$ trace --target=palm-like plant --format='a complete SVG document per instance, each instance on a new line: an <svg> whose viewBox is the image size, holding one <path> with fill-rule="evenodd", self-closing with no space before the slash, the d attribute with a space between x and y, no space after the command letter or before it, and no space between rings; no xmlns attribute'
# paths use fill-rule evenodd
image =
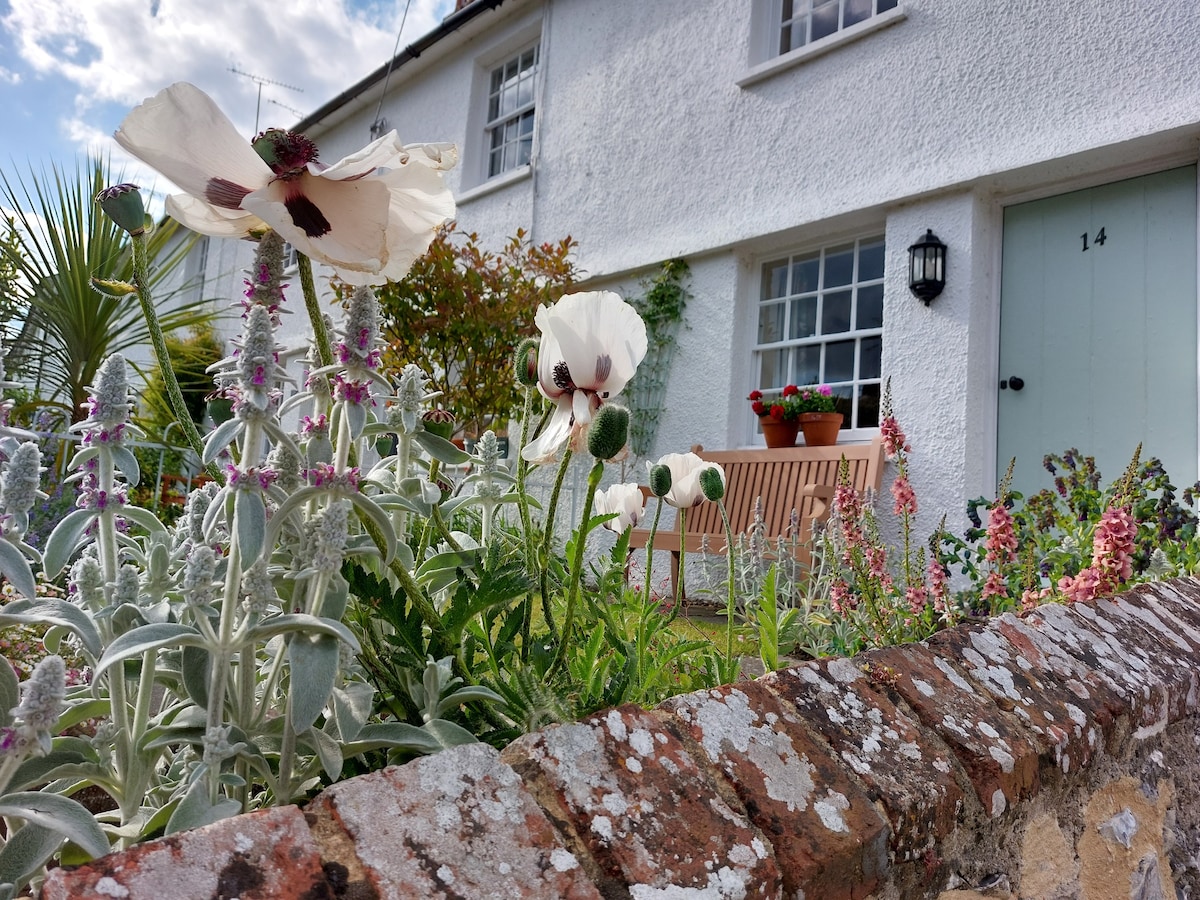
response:
<svg viewBox="0 0 1200 900"><path fill-rule="evenodd" d="M94 288L92 278L124 282L133 281L133 260L130 237L93 203L97 193L120 178L111 173L106 159L89 157L72 171L56 167L13 180L0 171L0 199L15 215L15 241L0 242L0 252L16 270L15 307L20 320L9 358L11 367L36 382L39 399L69 407L71 422L82 420L88 385L93 384L100 362L114 353L138 356L134 348L149 344L149 334L136 298L105 295ZM169 307L159 318L166 332L211 322L215 315L203 299L182 305L171 301L186 285L175 283L173 291L165 290L189 252L193 239L180 239L184 233L175 221L167 220L150 234L146 245L153 264L150 280L157 301Z"/></svg>

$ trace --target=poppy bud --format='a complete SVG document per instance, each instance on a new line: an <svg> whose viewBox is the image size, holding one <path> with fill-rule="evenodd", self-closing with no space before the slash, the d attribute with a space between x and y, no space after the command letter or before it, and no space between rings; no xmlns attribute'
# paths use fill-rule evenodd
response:
<svg viewBox="0 0 1200 900"><path fill-rule="evenodd" d="M672 476L670 468L664 464L658 464L651 467L650 472L650 486L652 494L657 497L663 497L671 490L672 484Z"/></svg>
<svg viewBox="0 0 1200 900"><path fill-rule="evenodd" d="M518 384L524 387L536 387L538 383L538 361L539 341L535 338L526 338L520 342L514 354L513 362L515 379Z"/></svg>
<svg viewBox="0 0 1200 900"><path fill-rule="evenodd" d="M715 467L708 467L701 471L699 477L700 485L705 497L711 501L717 501L725 495L725 483L722 470Z"/></svg>
<svg viewBox="0 0 1200 900"><path fill-rule="evenodd" d="M95 199L105 213L120 227L132 235L143 234L146 229L146 215L139 189L135 184L123 183L104 189L97 194Z"/></svg>
<svg viewBox="0 0 1200 900"><path fill-rule="evenodd" d="M432 409L425 412L422 416L422 422L426 431L448 440L452 437L455 426L455 417L449 411L442 409Z"/></svg>
<svg viewBox="0 0 1200 900"><path fill-rule="evenodd" d="M588 433L588 449L592 456L599 460L608 460L618 455L624 447L628 437L630 416L627 408L611 403L601 405L590 426Z"/></svg>

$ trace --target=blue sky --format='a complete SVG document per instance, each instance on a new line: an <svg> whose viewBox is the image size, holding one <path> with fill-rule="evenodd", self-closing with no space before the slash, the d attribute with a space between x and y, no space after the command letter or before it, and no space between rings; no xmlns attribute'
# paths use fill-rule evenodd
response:
<svg viewBox="0 0 1200 900"><path fill-rule="evenodd" d="M211 95L248 137L254 127L258 85L229 71L230 67L304 89L303 93L269 85L262 90L261 126L287 126L314 109L386 61L393 49L406 0L289 0L285 3L256 0L0 0L0 171L11 178L54 165L70 167L88 151L106 153L131 179L149 187L155 177L123 155L110 136L130 108L174 81L190 81ZM400 46L427 32L453 10L453 0L411 0Z"/></svg>

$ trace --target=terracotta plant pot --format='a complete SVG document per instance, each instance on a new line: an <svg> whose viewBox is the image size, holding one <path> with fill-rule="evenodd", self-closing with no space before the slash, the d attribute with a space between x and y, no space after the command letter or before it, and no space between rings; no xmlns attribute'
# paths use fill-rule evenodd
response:
<svg viewBox="0 0 1200 900"><path fill-rule="evenodd" d="M780 448L794 446L800 429L800 424L798 420L784 420L776 419L770 416L762 416L759 421L768 448Z"/></svg>
<svg viewBox="0 0 1200 900"><path fill-rule="evenodd" d="M798 419L804 435L806 446L831 446L836 445L843 420L843 414L835 412L829 413L810 412L801 414Z"/></svg>

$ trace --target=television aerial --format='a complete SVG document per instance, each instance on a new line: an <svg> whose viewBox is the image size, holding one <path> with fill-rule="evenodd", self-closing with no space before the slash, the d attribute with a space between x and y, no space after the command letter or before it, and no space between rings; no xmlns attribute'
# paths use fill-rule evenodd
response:
<svg viewBox="0 0 1200 900"><path fill-rule="evenodd" d="M300 93L305 92L302 88L240 70L235 66L230 66L229 71L236 75L250 79L258 86L254 135L259 134L259 122L262 98L262 90L264 85L272 85Z"/></svg>

